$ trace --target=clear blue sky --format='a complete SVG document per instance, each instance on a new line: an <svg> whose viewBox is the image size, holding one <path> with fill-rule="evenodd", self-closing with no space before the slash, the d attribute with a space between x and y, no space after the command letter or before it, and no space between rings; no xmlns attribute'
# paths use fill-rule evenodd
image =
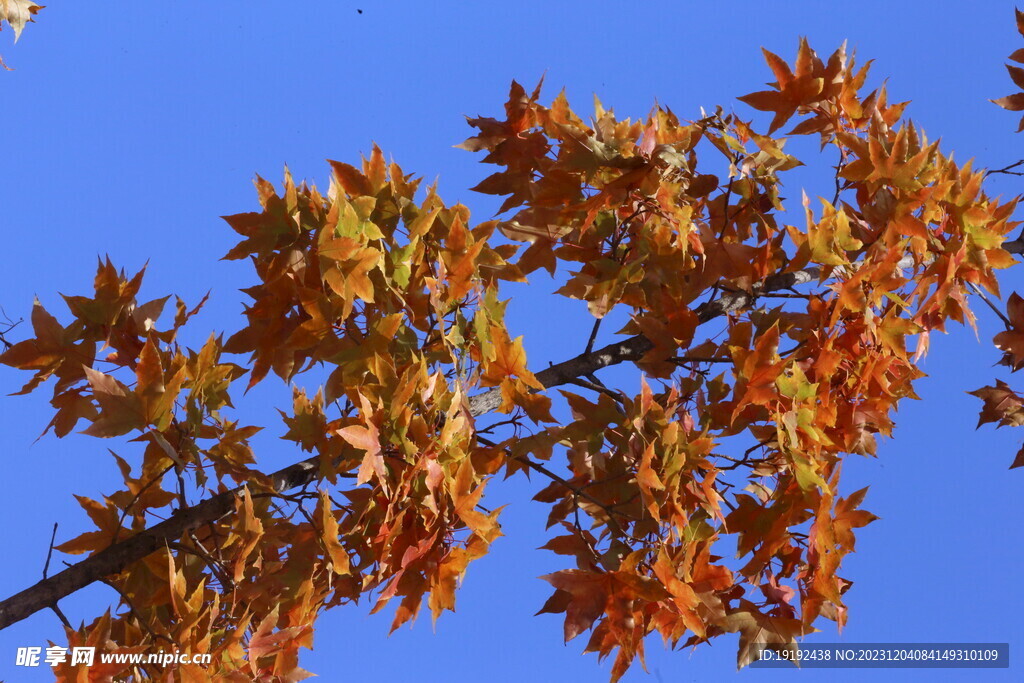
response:
<svg viewBox="0 0 1024 683"><path fill-rule="evenodd" d="M343 1L148 3L118 1L103 3L51 3L13 46L11 31L0 32L0 53L16 71L0 74L4 121L0 185L5 264L0 271L0 302L10 316L27 318L34 295L60 317L64 312L57 293L87 292L99 253L133 272L148 260L147 299L174 292L193 302L212 288L212 302L194 325L196 337L238 327L241 309L236 289L249 283L246 263L217 261L234 244L234 234L218 216L256 209L255 172L279 184L285 162L296 176L327 186L327 157L353 163L376 142L406 170L439 179L442 198L467 203L480 221L490 217L496 203L466 190L488 173L472 154L452 148L470 134L463 115L498 115L512 78L531 86L545 73L548 99L564 85L578 112L586 114L593 93L621 115L643 116L656 99L685 119L717 104L754 114L733 98L761 88L770 78L759 49L761 45L791 60L801 35L825 56L846 39L861 59L873 59L876 81L887 76L892 100L914 100L907 113L960 158L997 168L1024 157L1024 136L1014 134L1018 119L987 101L1013 91L1002 63L1024 40L1016 32L1010 2L650 2L634 5L601 2L509 3ZM1010 642L1012 658L1024 656L1021 510L1024 471L1007 471L1024 433L975 427L980 401L964 394L1003 374L989 341L998 328L979 303L981 342L963 328L933 339L917 401L900 406L896 439L882 443L877 461L852 457L845 470L847 492L871 484L865 507L883 518L862 531L842 573L852 579L849 625L841 636L827 629L811 639L821 642ZM390 620L363 605L326 612L302 664L326 680L601 681L609 672L576 641L563 646L561 618L534 616L551 590L537 576L564 568L560 557L541 550L547 506L529 502L531 486L511 483L490 488L491 504L511 503L492 554L471 567L454 613L444 615L433 634L428 617L386 638ZM0 399L3 475L0 479L0 593L7 596L39 580L54 521L64 541L88 527L72 492L97 498L121 482L106 446L130 457L133 446L78 436L35 440L51 416L43 394ZM694 651L668 652L654 638L648 642L648 674L634 666L628 681L753 680L1020 680L1020 671L763 671L735 672L735 636ZM525 294L510 306L510 327L525 338L532 365L538 368L578 353L589 328L581 306L545 298L551 284L538 278L536 294ZM9 681L47 680L46 671L14 668L15 649L64 638L55 615L41 613L0 633L0 676ZM114 595L95 586L61 603L72 622L91 619ZM295 459L272 428L258 455L270 470ZM289 390L269 379L253 410L289 404ZM25 378L3 368L0 393L17 391ZM791 222L802 225L799 187L789 187ZM1005 273L1003 291L1024 290L1023 269ZM1008 196L1024 189L1021 179L1005 178L996 187ZM551 316L579 327L551 336Z"/></svg>

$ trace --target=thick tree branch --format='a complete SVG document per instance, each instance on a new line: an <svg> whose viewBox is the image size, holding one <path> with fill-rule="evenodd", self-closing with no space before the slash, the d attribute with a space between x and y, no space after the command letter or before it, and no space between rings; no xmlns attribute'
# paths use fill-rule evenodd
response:
<svg viewBox="0 0 1024 683"><path fill-rule="evenodd" d="M119 541L85 560L41 581L0 603L0 629L26 618L39 610L56 605L59 600L92 583L105 577L118 574L128 566L203 524L220 518L234 509L237 489L216 495L196 505L178 511L167 520L126 539Z"/></svg>
<svg viewBox="0 0 1024 683"><path fill-rule="evenodd" d="M1007 252L1019 255L1024 254L1024 232L1015 240L1004 242L1001 246Z"/></svg>
<svg viewBox="0 0 1024 683"><path fill-rule="evenodd" d="M0 630L38 611L55 606L59 600L92 583L121 572L127 567L162 547L175 543L186 533L222 517L234 509L236 497L243 489L237 488L216 495L193 506L181 509L165 521L123 540L1 602L0 607ZM639 359L654 346L644 336L636 336L575 357L536 373L537 380L547 388L565 384L609 366ZM815 281L821 272L817 266L798 271L776 274L754 285L751 292L729 292L699 306L696 313L702 324L719 316L751 306L761 294ZM278 494L316 481L319 471L318 457L312 457L269 475L273 490ZM478 416L493 411L501 404L500 389L494 388L473 397L469 401L471 415ZM1004 243L1003 248L1015 254L1024 253L1024 236L1016 241Z"/></svg>

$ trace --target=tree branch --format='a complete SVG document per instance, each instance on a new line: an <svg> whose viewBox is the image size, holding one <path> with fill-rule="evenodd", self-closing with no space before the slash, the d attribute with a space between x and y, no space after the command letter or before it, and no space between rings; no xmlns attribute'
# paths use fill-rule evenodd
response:
<svg viewBox="0 0 1024 683"><path fill-rule="evenodd" d="M210 521L218 519L234 509L238 488L214 496L189 508L180 510L165 521L117 543L5 600L0 603L0 630L43 609L56 605L57 601L94 582L122 571L128 566L162 547L171 540L176 540L184 534ZM300 463L285 470L294 470L305 463Z"/></svg>

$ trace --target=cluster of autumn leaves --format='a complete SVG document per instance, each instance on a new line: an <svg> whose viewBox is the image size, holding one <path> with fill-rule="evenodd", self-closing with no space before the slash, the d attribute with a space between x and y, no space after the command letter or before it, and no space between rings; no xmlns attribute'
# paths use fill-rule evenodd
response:
<svg viewBox="0 0 1024 683"><path fill-rule="evenodd" d="M995 386L986 386L971 393L984 401L978 425L994 423L998 426L1024 426L1024 398L1002 380L997 380ZM1014 291L1007 300L1005 315L1001 316L1006 328L997 334L992 342L1005 354L1000 364L1007 366L1014 372L1024 367L1024 300ZM1024 111L1024 92L1019 92L993 101L1009 111ZM1015 85L1024 89L1024 69L1008 63L1006 67ZM1019 33L1024 37L1024 13L1016 9L1016 25ZM1024 445L1014 458L1011 468L1024 467ZM1015 62L1024 64L1024 47L1013 52L1008 58ZM1020 161L1001 170L1006 170L1019 166L1024 161ZM1024 117L1018 131L1024 130Z"/></svg>
<svg viewBox="0 0 1024 683"><path fill-rule="evenodd" d="M259 211L226 217L243 239L225 258L252 260L257 282L245 290L245 326L226 339L213 335L196 351L178 340L197 309L177 299L172 322L160 325L168 298L139 303L142 272L130 278L101 262L91 297L65 297L72 317L65 326L36 303L32 316L34 337L7 349L0 362L35 373L23 393L53 379L53 430L61 438L77 428L94 437L132 436L139 453L117 459L124 488L98 500L79 499L98 529L61 545L63 552L95 554L216 492L238 490L231 512L206 521L106 580L122 597L120 610L68 635L70 643L142 653L162 644L214 655L212 668L181 666L184 680L300 680L299 648L311 646L314 621L323 610L371 595L377 611L396 601L392 629L415 617L425 600L434 618L454 607L457 582L500 535L499 509L481 506L488 479L527 473L541 485L535 499L551 505L548 548L571 565L545 578L555 590L541 611L564 614L566 640L590 631L586 650L614 657L612 680L624 674L654 632L673 645L697 645L725 633L740 633L739 665L753 661L756 643L789 649L823 617L845 624L843 557L855 548L854 530L875 519L860 507L866 491L840 495L843 456L874 453L876 434L889 435L898 400L911 396L929 333L952 321L973 323L966 296L973 290L999 294L994 272L1015 262L1003 247L1015 202L998 203L982 192L983 173L953 162L902 117L905 104L890 104L884 89L863 93L867 72L841 49L824 62L802 41L794 66L766 51L775 83L740 100L774 116L766 135L722 110L687 123L660 107L642 121L621 120L598 104L590 124L574 113L562 93L548 106L514 83L502 118L471 119L479 133L462 144L499 168L474 189L505 197L500 219L474 224L466 206L450 206L375 149L359 168L335 161L328 193L285 177L283 193L258 178ZM593 372L531 373L521 339L505 323L501 283L539 281L538 268L557 278L560 295L585 302L596 320L625 309L630 319L611 345L583 353L594 368L630 361L643 371L638 393L604 385ZM293 385L292 407L283 414L283 436L308 456L310 474L288 486L261 468L250 441L260 428L235 417L231 398L272 374ZM836 154L835 197L805 204L804 225L782 225L781 174L800 165L773 133L798 117L791 135L815 135ZM579 385L556 407L544 389L571 382ZM128 675L130 665L112 664L89 675ZM315 391L300 383L323 374Z"/></svg>

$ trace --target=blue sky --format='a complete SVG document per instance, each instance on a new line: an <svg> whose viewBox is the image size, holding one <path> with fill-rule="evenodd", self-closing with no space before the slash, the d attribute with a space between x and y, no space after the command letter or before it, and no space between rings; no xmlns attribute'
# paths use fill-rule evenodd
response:
<svg viewBox="0 0 1024 683"><path fill-rule="evenodd" d="M0 167L0 206L6 258L0 273L0 304L12 318L27 317L34 296L60 317L65 313L58 294L88 291L98 254L133 272L149 261L145 299L176 293L192 302L212 288L211 303L193 325L197 339L240 325L239 288L250 284L246 262L220 262L235 236L219 216L257 208L251 180L256 172L279 185L285 163L296 177L327 186L329 158L353 163L376 142L405 169L438 181L442 198L466 203L479 221L490 217L497 203L467 190L490 172L470 153L452 148L472 133L463 116L499 115L512 78L531 86L545 73L548 101L564 86L576 110L586 115L593 93L620 115L643 116L657 99L685 119L719 103L748 117L755 113L734 99L770 81L761 45L791 60L801 35L824 57L846 40L861 60L874 59L875 82L887 77L891 100L914 100L907 114L960 159L998 168L1024 157L1024 137L1014 134L1018 118L987 101L1013 91L1002 63L1024 40L1015 32L1012 3L895 2L648 2L636 7L604 2L504 3L343 1L292 3L136 3L118 0L101 4L53 2L14 46L10 30L0 32L0 55L17 70L0 74L4 105L4 151ZM980 401L964 393L1006 376L989 341L999 327L978 302L981 341L964 328L933 339L917 401L901 405L895 439L881 443L878 460L851 458L844 471L846 492L871 484L865 507L883 518L859 533L856 553L844 564L851 620L841 635L827 629L811 638L818 642L1010 642L1012 659L1024 642L1018 611L1024 603L1024 535L1019 524L1024 471L1007 471L1024 433L975 427ZM609 664L581 654L583 642L562 645L560 617L534 616L551 590L535 577L563 568L560 557L541 550L547 506L528 501L535 487L523 481L490 486L491 504L513 503L502 517L504 533L489 556L472 566L458 599L458 612L441 617L434 633L427 618L386 638L390 620L361 605L325 613L303 665L327 680L513 681L606 680ZM132 446L79 436L35 440L51 416L43 392L37 396L0 398L0 429L5 476L0 481L0 547L6 551L0 591L5 597L39 580L54 521L65 541L88 527L71 493L99 497L120 483L107 445L128 456ZM514 289L508 319L537 369L579 353L590 327L583 306L546 296L555 287L540 277L529 290ZM735 637L723 637L694 651L666 652L657 640L648 641L648 675L636 666L624 680L661 682L699 680L859 680L863 671L735 671ZM46 671L14 668L15 648L63 638L56 616L40 613L0 633L0 677L12 681L47 680ZM872 679L1018 680L1010 671L872 671ZM94 586L61 603L71 621L90 620L113 596L109 589ZM275 379L240 405L258 411L289 404L290 391ZM272 428L257 456L271 470L295 460ZM17 392L25 378L0 368L0 393ZM794 224L802 224L799 184L785 191ZM992 184L997 193L1020 193L1021 179L1003 177ZM1003 291L1024 290L1022 271L1005 272ZM637 376L620 370L608 376L636 387ZM806 174L799 177L813 195L820 178ZM551 335L552 319L569 331Z"/></svg>

